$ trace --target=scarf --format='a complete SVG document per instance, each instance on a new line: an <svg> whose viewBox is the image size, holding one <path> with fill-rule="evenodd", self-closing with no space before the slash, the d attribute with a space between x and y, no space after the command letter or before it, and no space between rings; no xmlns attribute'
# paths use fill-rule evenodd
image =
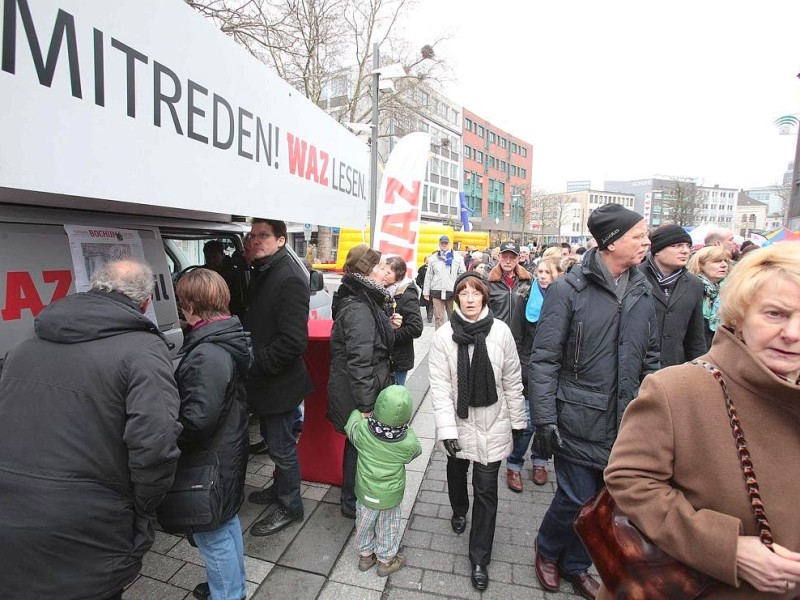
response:
<svg viewBox="0 0 800 600"><path fill-rule="evenodd" d="M668 298L678 279L682 276L685 271L685 268L680 268L670 275L664 275L656 264L652 255L648 255L646 262L648 267L654 275L665 296Z"/></svg>
<svg viewBox="0 0 800 600"><path fill-rule="evenodd" d="M439 255L441 259L446 263L444 264L448 267L452 265L453 257L453 251L451 250L446 252L439 251Z"/></svg>
<svg viewBox="0 0 800 600"><path fill-rule="evenodd" d="M464 320L459 310L454 310L450 318L450 322L453 330L452 339L458 345L457 366L457 380L458 394L456 415L462 419L467 419L470 407L484 407L494 405L498 399L493 369L487 352L486 339L495 320L491 309L487 309L487 315L474 322ZM474 345L472 360L470 364L469 345Z"/></svg>
<svg viewBox="0 0 800 600"><path fill-rule="evenodd" d="M720 307L719 290L722 282L715 284L710 281L706 276L701 273L696 276L700 279L704 286L703 311L703 316L707 323L710 331L715 333L720 323L719 309Z"/></svg>
<svg viewBox="0 0 800 600"><path fill-rule="evenodd" d="M394 342L394 335L389 317L393 311L393 299L385 288L367 277L358 273L348 273L343 276L342 281L335 300L337 311L342 299L351 296L361 298L369 309L375 322L377 331L387 349L391 352Z"/></svg>
<svg viewBox="0 0 800 600"><path fill-rule="evenodd" d="M527 320L532 323L537 323L540 315L543 302L543 297L545 290L540 287L538 278L531 287L525 310L525 316Z"/></svg>
<svg viewBox="0 0 800 600"><path fill-rule="evenodd" d="M374 416L370 415L368 418L369 429L372 434L379 439L386 441L396 441L400 440L405 436L409 426L408 423L398 427L394 427L384 424L377 420Z"/></svg>

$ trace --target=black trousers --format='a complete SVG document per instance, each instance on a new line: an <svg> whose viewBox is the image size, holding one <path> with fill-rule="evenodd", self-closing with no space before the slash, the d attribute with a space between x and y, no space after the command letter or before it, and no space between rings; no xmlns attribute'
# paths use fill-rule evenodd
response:
<svg viewBox="0 0 800 600"><path fill-rule="evenodd" d="M354 490L358 456L358 451L348 438L346 438L343 455L343 478L340 504L342 509L355 514L356 506L356 498Z"/></svg>
<svg viewBox="0 0 800 600"><path fill-rule="evenodd" d="M495 530L498 500L498 476L501 460L484 465L473 461L472 485L473 489L473 505L469 544L469 557L473 565L487 566L491 561L491 557ZM460 516L466 516L469 506L469 499L467 489L467 473L471 462L466 459L454 458L447 456L447 473L448 493L453 513Z"/></svg>

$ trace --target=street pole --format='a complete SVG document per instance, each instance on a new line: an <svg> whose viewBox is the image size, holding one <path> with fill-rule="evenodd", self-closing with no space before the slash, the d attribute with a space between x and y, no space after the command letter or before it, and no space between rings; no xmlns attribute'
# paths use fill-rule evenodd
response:
<svg viewBox="0 0 800 600"><path fill-rule="evenodd" d="M791 230L800 229L800 123L798 123L797 141L792 178L791 182L790 199L788 213L788 223Z"/></svg>
<svg viewBox="0 0 800 600"><path fill-rule="evenodd" d="M377 200L378 190L377 180L378 150L378 130L379 120L378 107L380 76L380 63L379 46L376 42L373 46L373 75L371 95L372 95L371 137L370 152L370 247L374 247L374 243L376 235Z"/></svg>

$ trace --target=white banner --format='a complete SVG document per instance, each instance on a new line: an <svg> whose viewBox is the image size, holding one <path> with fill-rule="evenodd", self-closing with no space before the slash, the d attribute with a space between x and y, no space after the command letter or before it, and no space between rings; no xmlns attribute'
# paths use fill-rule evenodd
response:
<svg viewBox="0 0 800 600"><path fill-rule="evenodd" d="M256 216L344 227L361 227L366 219L368 155L362 142L180 0L4 0L0 24L2 56L0 81L0 188L18 190L19 201L26 202L37 192L209 212Z"/></svg>
<svg viewBox="0 0 800 600"><path fill-rule="evenodd" d="M408 267L407 278L412 277L416 265L417 243L421 213L422 187L424 183L425 172L430 150L430 137L428 133L416 132L405 135L395 147L390 155L384 171L377 199L375 248L385 255L397 255L404 259Z"/></svg>

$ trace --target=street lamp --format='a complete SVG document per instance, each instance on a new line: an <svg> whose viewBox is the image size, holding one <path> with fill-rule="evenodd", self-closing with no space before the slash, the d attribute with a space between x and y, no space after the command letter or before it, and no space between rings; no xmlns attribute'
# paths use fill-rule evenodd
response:
<svg viewBox="0 0 800 600"><path fill-rule="evenodd" d="M790 228L794 230L800 226L800 126L798 126L797 141L795 158L791 184L789 208L789 221ZM800 79L800 73L796 76Z"/></svg>
<svg viewBox="0 0 800 600"><path fill-rule="evenodd" d="M370 125L371 130L370 157L370 247L373 247L376 233L377 199L378 189L377 182L379 107L379 91L394 92L392 79L407 76L401 64L395 64L384 67L380 67L380 59L379 46L376 42L373 46L373 70L371 74L373 78L371 91L372 101L372 115ZM381 76L385 80L383 89L381 87Z"/></svg>

